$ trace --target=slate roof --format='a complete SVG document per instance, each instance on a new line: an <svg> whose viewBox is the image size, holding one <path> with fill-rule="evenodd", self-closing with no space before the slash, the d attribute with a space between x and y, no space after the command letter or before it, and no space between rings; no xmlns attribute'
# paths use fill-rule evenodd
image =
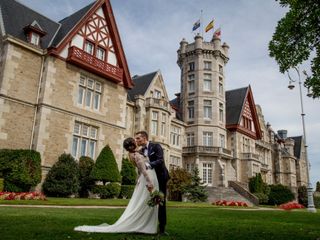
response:
<svg viewBox="0 0 320 240"><path fill-rule="evenodd" d="M4 33L25 41L27 41L26 35L23 28L31 24L35 21L39 24L41 28L47 34L41 38L41 47L45 49L52 46L56 46L73 28L95 3L94 2L58 22L56 22L46 17L26 6L14 0L0 0L0 25L1 23L1 15L2 17L3 23L0 27L4 28Z"/></svg>
<svg viewBox="0 0 320 240"><path fill-rule="evenodd" d="M59 27L60 24L44 16L22 4L14 0L0 0L0 22L2 17L3 23L0 27L4 28L5 33L22 40L27 41L26 33L25 35L24 31L24 27L31 25L35 20L39 24L42 29L46 34L41 40L41 48L47 48Z"/></svg>
<svg viewBox="0 0 320 240"><path fill-rule="evenodd" d="M242 88L226 91L226 125L230 125L239 124L240 122L241 112L247 95L248 89L250 87L245 87L243 88Z"/></svg>
<svg viewBox="0 0 320 240"><path fill-rule="evenodd" d="M158 72L159 71L155 71L141 76L137 76L137 75L132 77L133 83L134 83L134 87L130 90L128 92L128 100L134 101L134 96L139 95L145 95L146 92L152 81Z"/></svg>
<svg viewBox="0 0 320 240"><path fill-rule="evenodd" d="M289 137L291 138L295 141L294 146L294 156L298 159L300 159L301 155L301 150L302 140L302 136L298 136L294 137Z"/></svg>
<svg viewBox="0 0 320 240"><path fill-rule="evenodd" d="M182 121L182 116L180 106L180 93L177 93L176 95L177 97L170 101L170 105L176 110L176 117L177 119Z"/></svg>
<svg viewBox="0 0 320 240"><path fill-rule="evenodd" d="M60 42L73 28L81 19L91 8L94 4L95 2L92 3L76 12L69 16L65 18L58 22L62 25L61 26L58 33L54 39L52 45L53 46L57 46Z"/></svg>

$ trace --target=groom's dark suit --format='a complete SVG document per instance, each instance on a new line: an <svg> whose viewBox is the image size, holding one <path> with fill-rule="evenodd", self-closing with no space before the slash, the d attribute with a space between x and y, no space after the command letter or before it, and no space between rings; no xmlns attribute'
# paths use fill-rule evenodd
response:
<svg viewBox="0 0 320 240"><path fill-rule="evenodd" d="M164 194L166 198L167 184L167 183L169 179L169 174L167 169L165 165L163 154L163 150L160 144L149 142L148 147L148 155L151 167L155 169L157 177L159 184L159 190L164 193ZM164 232L166 223L166 202L164 202L164 204L159 206L159 215L158 213L159 221L159 227L160 233Z"/></svg>

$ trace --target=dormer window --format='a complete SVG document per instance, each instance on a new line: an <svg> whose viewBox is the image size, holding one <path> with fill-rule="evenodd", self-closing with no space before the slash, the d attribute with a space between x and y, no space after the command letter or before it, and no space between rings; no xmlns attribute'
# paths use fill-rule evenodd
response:
<svg viewBox="0 0 320 240"><path fill-rule="evenodd" d="M38 46L40 42L40 38L39 34L35 33L36 32L31 32L30 41L30 43L35 45Z"/></svg>

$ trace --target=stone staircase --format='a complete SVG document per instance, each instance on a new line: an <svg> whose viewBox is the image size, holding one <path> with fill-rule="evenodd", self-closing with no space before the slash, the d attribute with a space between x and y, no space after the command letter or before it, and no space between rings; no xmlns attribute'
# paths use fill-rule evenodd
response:
<svg viewBox="0 0 320 240"><path fill-rule="evenodd" d="M254 204L249 200L241 195L237 192L231 187L207 187L208 195L208 201L211 203L220 200L235 201L239 201L247 203L248 206L252 206L256 205Z"/></svg>

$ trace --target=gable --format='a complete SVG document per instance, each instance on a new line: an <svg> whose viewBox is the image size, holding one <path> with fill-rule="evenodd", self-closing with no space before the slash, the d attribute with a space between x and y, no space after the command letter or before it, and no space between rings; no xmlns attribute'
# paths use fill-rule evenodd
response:
<svg viewBox="0 0 320 240"><path fill-rule="evenodd" d="M55 40L50 53L59 57L71 63L103 77L109 80L122 85L130 89L133 85L127 64L112 10L109 0L99 0L95 4L90 5L67 18L61 21L62 25L61 29ZM72 22L74 28L70 28Z"/></svg>
<svg viewBox="0 0 320 240"><path fill-rule="evenodd" d="M237 106L233 106L234 111L239 113L239 115L233 118L233 123L227 122L227 129L233 131L237 131L250 137L254 139L260 139L262 135L258 116L251 89L250 85L246 90L245 95L243 89L239 89L241 90L241 95L244 99L238 99L238 103L242 103L241 105L239 104ZM228 112L231 109L227 109Z"/></svg>

